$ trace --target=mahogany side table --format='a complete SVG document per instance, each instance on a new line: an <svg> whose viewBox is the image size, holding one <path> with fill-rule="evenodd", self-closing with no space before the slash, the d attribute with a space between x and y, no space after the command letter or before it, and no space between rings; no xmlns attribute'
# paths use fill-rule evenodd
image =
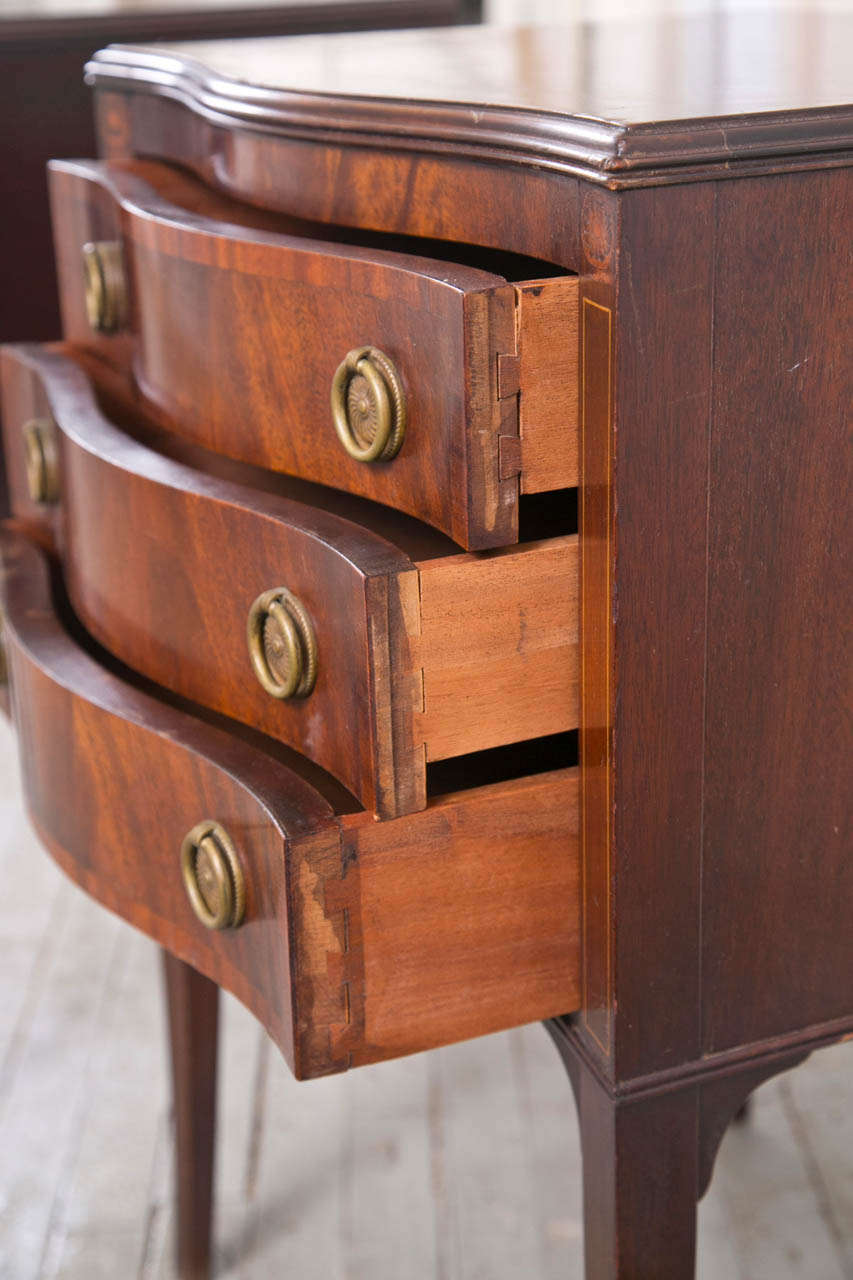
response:
<svg viewBox="0 0 853 1280"><path fill-rule="evenodd" d="M50 851L87 890L155 937L166 950L176 1099L182 1275L204 1275L209 1260L217 985L230 988L262 1019L298 1076L318 1075L540 1018L547 1023L575 1089L583 1147L588 1280L687 1280L694 1272L696 1210L726 1126L758 1083L853 1032L853 856L849 820L849 482L851 124L844 64L853 17L813 10L508 29L499 27L105 49L87 67L96 100L100 159L53 164L50 178L65 342L60 348L6 347L2 359L4 437L14 523L2 540L6 651L30 809Z"/></svg>

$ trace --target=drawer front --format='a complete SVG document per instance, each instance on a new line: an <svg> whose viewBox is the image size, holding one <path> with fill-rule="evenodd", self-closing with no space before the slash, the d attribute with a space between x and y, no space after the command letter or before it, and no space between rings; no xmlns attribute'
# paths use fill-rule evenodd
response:
<svg viewBox="0 0 853 1280"><path fill-rule="evenodd" d="M142 162L128 168L81 162L56 162L50 176L65 339L132 369L148 404L170 430L219 453L374 499L426 521L469 549L508 545L517 539L519 493L565 488L577 483L577 281L568 277L513 285L492 272L407 254L305 238L285 219L233 203L166 166ZM331 400L338 367L337 397L345 438L361 413L369 426L356 429L362 449L377 426L383 394L390 434L386 452L374 461L351 457L336 433ZM114 298L94 327L84 282L84 245L107 246L93 268L90 250L86 270L99 295ZM344 368L348 352L377 349L396 370L396 383L379 356L354 359ZM402 442L392 451L404 415Z"/></svg>
<svg viewBox="0 0 853 1280"><path fill-rule="evenodd" d="M83 372L64 356L35 348L6 348L2 360L4 431L14 512L61 552L73 608L94 637L128 666L187 698L233 717L299 750L336 777L367 807L388 818L425 807L427 763L577 727L577 544L571 535L488 553L460 553L413 560L403 546L423 555L423 537L414 548L405 518L383 517L401 545L329 511L226 481L182 465L129 438L104 418ZM273 697L254 675L246 628L253 601L283 587L302 604L317 645L316 681L307 697ZM42 422L55 456L54 503L32 501L25 472L26 423ZM451 544L430 534L442 553Z"/></svg>
<svg viewBox="0 0 853 1280"><path fill-rule="evenodd" d="M17 728L26 803L37 831L57 861L85 890L241 998L266 1025L291 1063L294 1059L286 872L295 843L336 839L334 811L315 790L270 757L139 692L106 671L71 640L54 614L46 559L27 542L4 531L0 540L4 640L14 722ZM245 915L239 928L213 932L198 924L182 884L180 851L186 833L205 818L218 820L235 843L245 884Z"/></svg>
<svg viewBox="0 0 853 1280"><path fill-rule="evenodd" d="M40 835L61 866L91 894L243 1000L271 1032L298 1076L316 1075L574 1010L579 1004L577 778L572 768L443 797L422 813L377 824L367 813L347 811L331 781L309 780L264 749L169 706L109 672L71 638L55 614L46 560L28 541L7 529L0 532L0 598L6 659L28 807ZM246 891L242 919L236 927L208 929L195 916L183 883L181 852L186 835L202 820L215 821L229 836Z"/></svg>

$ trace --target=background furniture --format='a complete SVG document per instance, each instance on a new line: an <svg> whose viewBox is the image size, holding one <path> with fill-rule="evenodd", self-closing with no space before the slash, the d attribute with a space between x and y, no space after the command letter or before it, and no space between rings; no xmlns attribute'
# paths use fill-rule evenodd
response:
<svg viewBox="0 0 853 1280"><path fill-rule="evenodd" d="M274 3L239 0L231 4L196 2L97 0L94 4L38 0L4 6L0 19L0 108L5 125L0 142L0 168L8 183L2 210L2 290L0 294L0 341L45 340L60 336L57 284L53 263L45 172L50 158L92 155L95 147L91 95L83 80L83 66L96 49L112 42L139 43L155 40L227 37L437 24L476 19L476 5L452 0L285 0Z"/></svg>
<svg viewBox="0 0 853 1280"><path fill-rule="evenodd" d="M580 33L473 31L316 44L259 44L248 84L245 47L107 51L93 63L105 166L57 165L53 177L66 350L5 353L6 456L17 518L62 556L73 611L103 647L149 680L268 734L331 772L384 820L375 824L282 750L203 716L63 640L43 566L20 538L7 540L6 592L13 695L24 737L31 806L56 856L88 889L147 929L182 963L169 959L185 1268L204 1266L216 981L230 986L261 1016L300 1075L340 1068L545 1016L576 1088L584 1152L587 1269L590 1277L692 1275L696 1208L726 1124L758 1082L852 1030L853 948L844 929L852 900L841 709L844 509L835 498L846 403L844 258L849 115L832 74L832 53L850 33L845 18L775 18L775 48L808 36L828 57L804 60L796 85L753 74L748 86L698 75L660 88L634 56L637 31L609 24ZM345 460L330 429L283 459L275 432L315 395L326 351L289 363L279 353L277 323L293 346L315 317L356 314L381 292L382 351L402 367L410 417L400 454L365 472ZM344 686L355 695L348 722L370 710L355 759L339 755L341 695L318 683L315 702L276 715L240 682L231 598L278 562L297 576L312 545L318 594L307 605L328 655L335 603L357 636ZM457 746L436 750L430 584L446 573L451 665L472 633L491 672L499 728L456 692L455 708L490 788ZM248 911L223 830L194 828L188 852L205 905L243 930L205 935L176 901L166 851L153 869L115 828L119 796L136 834L177 833L187 797L227 812L241 831ZM537 480L527 447L550 401L566 434L579 425L579 541L571 485ZM449 514L429 487L438 465L422 466L423 494L408 479L444 422L445 394L457 441L476 422ZM290 621L262 620L269 680L308 679L310 649L298 610L282 595ZM755 18L714 25L662 19L657 37L667 48L764 48ZM383 416L372 378L394 381L375 354L361 350L348 371L350 426L364 449ZM429 377L406 340L425 333L452 285L463 364L442 357ZM530 755L514 698L533 679L529 713L554 716ZM294 485L245 468L261 464L336 486L334 501ZM359 506L365 493L429 521L437 533ZM256 430L228 436L229 406L242 398ZM538 345L530 299L558 299ZM464 603L478 574L491 574L485 613ZM50 423L23 454L12 423ZM222 324L241 359L209 361ZM579 687L580 773L572 765L575 678ZM127 163L142 154L183 167L199 184L152 163ZM301 658L276 638L300 623ZM267 417L269 377L288 413ZM74 742L74 806L61 781ZM579 563L579 603L561 595ZM341 503L361 527L348 543ZM500 652L518 622L516 658Z"/></svg>

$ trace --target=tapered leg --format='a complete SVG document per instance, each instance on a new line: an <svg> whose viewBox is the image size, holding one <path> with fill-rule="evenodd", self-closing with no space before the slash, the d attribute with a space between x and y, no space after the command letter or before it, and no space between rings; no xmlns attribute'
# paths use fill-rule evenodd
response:
<svg viewBox="0 0 853 1280"><path fill-rule="evenodd" d="M586 1280L694 1280L697 1205L709 1185L716 1155L727 1126L744 1109L750 1093L766 1080L806 1059L810 1050L806 1047L776 1050L735 1063L722 1063L715 1069L685 1074L679 1082L662 1075L657 1081L646 1079L640 1087L613 1087L597 1073L569 1017L546 1022L570 1077L578 1109L583 1161Z"/></svg>
<svg viewBox="0 0 853 1280"><path fill-rule="evenodd" d="M180 1280L207 1280L210 1269L217 1063L218 989L217 985L164 950L163 954L171 1052L176 1158L177 1236L177 1267Z"/></svg>
<svg viewBox="0 0 853 1280"><path fill-rule="evenodd" d="M581 1066L575 1079L583 1154L586 1280L690 1280L694 1277L699 1167L696 1088L624 1102L614 1100L591 1073Z"/></svg>

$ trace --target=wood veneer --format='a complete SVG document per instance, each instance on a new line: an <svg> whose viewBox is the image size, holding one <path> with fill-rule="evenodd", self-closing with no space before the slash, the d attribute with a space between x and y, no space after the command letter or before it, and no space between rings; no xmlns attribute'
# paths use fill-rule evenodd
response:
<svg viewBox="0 0 853 1280"><path fill-rule="evenodd" d="M426 803L426 762L571 729L577 725L577 663L576 536L559 537L491 553L443 555L444 541L414 525L413 547L404 521L380 532L335 515L335 494L311 492L326 508L274 494L262 494L181 466L123 435L102 416L85 376L66 357L35 348L5 348L2 360L5 435L15 514L41 526L43 538L55 537L75 612L94 636L127 665L186 697L243 721L295 747L340 779L366 806L385 816L414 811ZM309 698L286 703L270 697L252 676L246 641L246 618L257 594L284 585L299 597L313 620L321 654L317 685ZM46 417L54 423L61 458L60 501L54 519L30 500L24 484L21 426L30 419ZM432 540L431 558L412 561L407 551L423 555Z"/></svg>
<svg viewBox="0 0 853 1280"><path fill-rule="evenodd" d="M252 1009L272 1034L298 1076L314 1075L499 1029L572 1007L578 1000L577 774L567 769L445 796L417 815L381 824L367 813L337 813L322 793L268 754L133 687L98 664L65 633L53 609L46 559L20 535L6 529L0 540L0 573L15 722L18 726L26 800L39 833L61 866L91 894L146 931L174 954L233 992ZM246 922L238 929L211 934L197 922L182 889L178 853L183 837L199 818L214 815L234 839L247 881Z"/></svg>
<svg viewBox="0 0 853 1280"><path fill-rule="evenodd" d="M110 50L94 62L102 156L158 158L191 170L207 185L254 206L340 226L472 243L536 257L577 274L580 387L580 716L581 1012L550 1026L577 1089L585 1160L586 1269L591 1280L685 1280L693 1271L696 1210L725 1124L754 1085L817 1046L853 1033L849 833L841 808L849 746L843 643L843 409L849 402L849 304L844 290L851 155L847 72L836 52L849 46L850 18L809 11L643 20L654 58L643 55L636 22L596 22L541 34L530 30L317 46L307 83L287 47L260 50L233 75L233 50Z"/></svg>
<svg viewBox="0 0 853 1280"><path fill-rule="evenodd" d="M407 253L346 243L322 228L251 210L214 194L179 172L154 163L112 166L77 162L50 166L65 340L131 367L142 394L176 433L227 455L370 497L428 521L470 549L498 546L517 540L519 493L569 488L577 483L577 281L568 276L509 286L480 251L488 271L463 262L436 261L413 241ZM390 461L368 464L348 457L333 429L328 397L336 367L349 350L371 344L391 358L401 378L407 406L406 436L399 454ZM82 245L101 239L121 242L130 301L130 336L94 334L87 320L82 287Z"/></svg>

